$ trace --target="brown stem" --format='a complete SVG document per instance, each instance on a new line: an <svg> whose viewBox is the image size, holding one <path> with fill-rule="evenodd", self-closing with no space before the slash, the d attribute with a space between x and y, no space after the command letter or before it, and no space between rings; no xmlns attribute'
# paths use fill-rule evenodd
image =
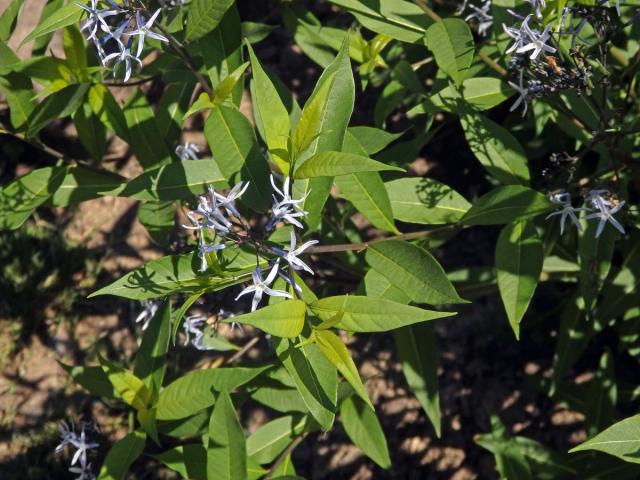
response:
<svg viewBox="0 0 640 480"><path fill-rule="evenodd" d="M272 476L274 472L282 463L299 445L306 437L308 433L304 433L296 438L280 455L269 469L269 472L265 475L264 480L269 480Z"/></svg>
<svg viewBox="0 0 640 480"><path fill-rule="evenodd" d="M125 87L139 85L152 81L160 77L158 75L154 75L152 76L128 82L123 82L105 81L103 85L110 87Z"/></svg>
<svg viewBox="0 0 640 480"><path fill-rule="evenodd" d="M234 363L244 356L261 338L256 336L244 345L240 350L230 357L225 363L228 364Z"/></svg>

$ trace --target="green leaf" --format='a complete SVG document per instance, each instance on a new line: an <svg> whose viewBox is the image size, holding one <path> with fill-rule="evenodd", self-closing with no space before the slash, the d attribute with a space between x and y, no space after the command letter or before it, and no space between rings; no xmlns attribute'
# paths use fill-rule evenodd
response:
<svg viewBox="0 0 640 480"><path fill-rule="evenodd" d="M297 389L294 381L285 368L279 367L271 369L254 381L248 387L251 398L260 403L276 411L286 413L307 413L308 410L300 394Z"/></svg>
<svg viewBox="0 0 640 480"><path fill-rule="evenodd" d="M529 173L526 155L523 148L518 141L507 129L477 113L462 115L460 119L469 147L488 172L496 179L504 184L516 184L529 185Z"/></svg>
<svg viewBox="0 0 640 480"><path fill-rule="evenodd" d="M357 369L349 351L340 338L334 333L328 330L314 330L313 337L316 344L322 353L338 370L354 389L357 395L374 411L374 408L365 389Z"/></svg>
<svg viewBox="0 0 640 480"><path fill-rule="evenodd" d="M172 343L175 347L177 333L182 322L182 320L188 310L207 290L204 289L189 296L179 308L173 311L172 316L172 330L171 335Z"/></svg>
<svg viewBox="0 0 640 480"><path fill-rule="evenodd" d="M362 172L389 171L405 171L398 167L390 166L363 156L348 153L329 151L319 153L313 156L300 165L294 172L294 178L301 179L316 177L330 177Z"/></svg>
<svg viewBox="0 0 640 480"><path fill-rule="evenodd" d="M465 215L460 220L460 224L473 225L491 225L506 224L515 220L537 216L549 210L555 206L546 196L527 187L514 185L496 188L479 198Z"/></svg>
<svg viewBox="0 0 640 480"><path fill-rule="evenodd" d="M470 203L457 192L446 185L431 179L422 177L404 178L384 183L389 197L394 218L405 222L432 225L457 222L470 208Z"/></svg>
<svg viewBox="0 0 640 480"><path fill-rule="evenodd" d="M151 394L143 381L132 373L101 357L99 357L100 364L104 372L115 389L123 401L137 410L142 410L147 408L151 400Z"/></svg>
<svg viewBox="0 0 640 480"><path fill-rule="evenodd" d="M171 449L154 456L158 460L171 469L179 473L183 478L187 478L195 480L206 480L207 458L207 453L203 445L199 443L192 443L175 447Z"/></svg>
<svg viewBox="0 0 640 480"><path fill-rule="evenodd" d="M307 344L303 346L296 346L286 339L275 339L274 345L278 357L293 380L308 410L324 431L328 431L332 426L335 414L337 398L337 375L335 367L328 361L315 344Z"/></svg>
<svg viewBox="0 0 640 480"><path fill-rule="evenodd" d="M271 202L271 190L269 182L270 169L260 150L253 126L245 116L237 109L221 105L213 110L205 124L204 132L213 156L217 163L224 178L235 181L249 181L249 187L241 199L241 201L256 211L263 212L267 210Z"/></svg>
<svg viewBox="0 0 640 480"><path fill-rule="evenodd" d="M236 414L235 408L227 391L223 390L218 396L211 417L209 427L209 441L207 451L207 479L240 480L247 478L247 454L245 437Z"/></svg>
<svg viewBox="0 0 640 480"><path fill-rule="evenodd" d="M84 10L79 7L74 1L55 10L48 16L44 18L37 27L22 40L21 45L23 45L37 38L56 31L65 27L78 23L83 14Z"/></svg>
<svg viewBox="0 0 640 480"><path fill-rule="evenodd" d="M610 352L605 352L601 357L596 373L589 386L586 403L585 411L588 435L593 435L612 424L616 417L616 412L615 408L618 398L618 393L615 378L614 362L613 357Z"/></svg>
<svg viewBox="0 0 640 480"><path fill-rule="evenodd" d="M91 85L85 83L83 84L72 84L50 95L35 107L29 118L28 123L27 135L32 136L36 135L39 131L55 119L62 118L72 115L82 104Z"/></svg>
<svg viewBox="0 0 640 480"><path fill-rule="evenodd" d="M261 426L247 438L247 455L261 465L268 464L274 461L304 429L306 422L306 417L301 419L300 416L283 416L269 422Z"/></svg>
<svg viewBox="0 0 640 480"><path fill-rule="evenodd" d="M89 104L85 103L73 114L73 119L80 141L90 154L92 158L98 162L102 160L106 147L106 129L98 116L93 113Z"/></svg>
<svg viewBox="0 0 640 480"><path fill-rule="evenodd" d="M240 315L226 319L225 322L234 322L251 325L269 334L285 338L293 338L298 336L302 331L304 324L306 312L306 305L303 301L295 299L292 299L270 305L262 308L256 311Z"/></svg>
<svg viewBox="0 0 640 480"><path fill-rule="evenodd" d="M601 235L596 238L598 220L583 221L584 231L578 238L578 256L581 269L579 277L580 291L584 299L587 312L591 314L596 304L597 298L611 269L616 240L620 239L620 234L610 225L606 225Z"/></svg>
<svg viewBox="0 0 640 480"><path fill-rule="evenodd" d="M124 184L125 178L115 173L105 170L90 167L82 164L66 166L66 171L62 181L45 204L55 206L66 206L101 197L103 192L115 189Z"/></svg>
<svg viewBox="0 0 640 480"><path fill-rule="evenodd" d="M321 104L321 114L312 116L318 120L307 124L307 134L315 138L304 152L304 156L297 159L298 167L306 159L320 152L333 151L340 151L353 109L355 94L355 87L349 54L348 43L345 39L340 51L332 63L325 69L305 106L305 110L314 105ZM328 197L332 183L331 178L314 178L295 182L293 186L295 198L299 198L308 195L301 206L304 210L309 212L306 221L308 227L313 230L320 224L322 209ZM332 92L324 99L322 92ZM324 86L329 83L329 87Z"/></svg>
<svg viewBox="0 0 640 480"><path fill-rule="evenodd" d="M218 261L225 269L224 276L215 276L198 272L193 268L199 265L196 254L176 255L163 257L149 262L90 295L89 298L100 295L114 295L136 300L143 300L161 297L172 293L201 291L204 287L214 291L240 283L255 269L255 255L251 252L239 249L230 249L218 253Z"/></svg>
<svg viewBox="0 0 640 480"><path fill-rule="evenodd" d="M270 366L251 368L244 367L222 368L216 368L194 371L183 376L174 381L161 391L156 406L156 418L160 420L169 420L187 417L213 405L216 401L216 393L224 390L230 391L250 381L266 370Z"/></svg>
<svg viewBox="0 0 640 480"><path fill-rule="evenodd" d="M202 92L184 115L184 119L199 112L203 110L213 110L216 106L213 102L208 93Z"/></svg>
<svg viewBox="0 0 640 480"><path fill-rule="evenodd" d="M6 8L0 17L0 41L7 42L13 32L17 22L17 19L23 6L24 0L12 0L10 4Z"/></svg>
<svg viewBox="0 0 640 480"><path fill-rule="evenodd" d="M87 390L93 395L104 398L116 398L117 394L108 378L101 367L97 366L73 366L60 363L62 367L73 379L77 383Z"/></svg>
<svg viewBox="0 0 640 480"><path fill-rule="evenodd" d="M146 201L165 201L180 200L186 197L206 193L208 185L218 188L226 185L225 177L220 171L216 162L210 159L188 160L170 163L148 171L133 179L120 188L105 193Z"/></svg>
<svg viewBox="0 0 640 480"><path fill-rule="evenodd" d="M130 433L112 446L105 459L98 475L98 480L124 480L130 466L143 452L146 440L146 436L144 432L135 431Z"/></svg>
<svg viewBox="0 0 640 480"><path fill-rule="evenodd" d="M635 415L614 424L594 437L572 449L569 453L588 450L597 450L619 458L627 462L636 463L640 463L640 457L638 453L640 450L640 415Z"/></svg>
<svg viewBox="0 0 640 480"><path fill-rule="evenodd" d="M155 415L155 411L153 408L149 409L144 408L137 411L136 417L141 427L158 446L160 446L160 441L158 435L156 420Z"/></svg>
<svg viewBox="0 0 640 480"><path fill-rule="evenodd" d="M422 40L427 29L432 22L419 7L411 2L392 0L330 0L330 2L343 8L355 16L362 25L373 32L385 34L404 42L413 43Z"/></svg>
<svg viewBox="0 0 640 480"><path fill-rule="evenodd" d="M19 228L33 212L36 208L46 202L59 187L63 180L67 171L67 167L44 167L33 171L15 180L0 190L0 229L8 229L13 230Z"/></svg>
<svg viewBox="0 0 640 480"><path fill-rule="evenodd" d="M88 67L88 62L86 52L86 46L84 38L77 25L73 24L65 28L63 32L63 46L64 44L65 57L70 67L77 72L79 72ZM83 80L88 80L88 76L87 78L83 78Z"/></svg>
<svg viewBox="0 0 640 480"><path fill-rule="evenodd" d="M464 80L460 87L450 86L445 87L437 93L430 96L426 101L410 110L409 114L416 114L425 113L434 114L442 111L447 112L460 112L469 107L473 109L482 111L490 109L502 103L512 95L512 92L504 81L500 78L488 77L473 77ZM463 102L462 106L459 102Z"/></svg>
<svg viewBox="0 0 640 480"><path fill-rule="evenodd" d="M466 22L461 19L451 18L446 18L435 23L428 28L425 35L427 45L433 53L438 67L454 80L457 85L461 85L466 76L473 59L475 46L472 34Z"/></svg>
<svg viewBox="0 0 640 480"><path fill-rule="evenodd" d="M380 332L392 330L403 326L455 315L453 312L441 312L431 311L411 306L403 305L393 301L370 297L343 295L320 299L310 305L310 309L322 320L326 320L334 316L339 312L343 312L343 317L336 327L352 332Z"/></svg>
<svg viewBox="0 0 640 480"><path fill-rule="evenodd" d="M11 71L6 75L0 76L0 89L5 96L8 104L11 124L16 130L22 130L28 126L29 119L36 105L34 99L35 93L31 79L26 75ZM12 62L12 58L7 59L7 52L17 60L13 53L4 43L0 42L0 61Z"/></svg>
<svg viewBox="0 0 640 480"><path fill-rule="evenodd" d="M188 13L186 31L186 39L190 41L198 39L215 29L222 19L227 10L233 5L234 0L194 0L190 6Z"/></svg>
<svg viewBox="0 0 640 480"><path fill-rule="evenodd" d="M541 271L544 258L544 251L542 243L533 225L528 222L522 221L510 224L503 228L497 242L495 254L495 263L497 274L497 283L505 310L511 326L518 340L520 335L520 329L519 325L527 309L536 289Z"/></svg>
<svg viewBox="0 0 640 480"><path fill-rule="evenodd" d="M175 226L175 218L176 208L174 202L169 201L161 202L150 201L142 204L138 210L138 220L145 228L147 232L156 243L162 246L167 245L170 240L170 236Z"/></svg>
<svg viewBox="0 0 640 480"><path fill-rule="evenodd" d="M359 397L349 396L342 403L340 409L341 421L346 432L353 443L357 446L370 458L383 469L391 469L391 461L389 454L386 440L382 428L374 411L367 406Z"/></svg>
<svg viewBox="0 0 640 480"><path fill-rule="evenodd" d="M264 138L268 149L274 161L285 175L289 175L289 159L287 153L287 146L291 128L291 124L288 112L284 105L276 88L261 66L250 45L247 45L251 63L254 86L253 93L255 97L254 101L257 108L259 117L264 120L262 122Z"/></svg>
<svg viewBox="0 0 640 480"><path fill-rule="evenodd" d="M150 105L142 90L137 89L127 102L124 108L124 115L128 129L129 143L143 169L146 170L171 162L172 157L164 138L160 132L156 119L156 115Z"/></svg>
<svg viewBox="0 0 640 480"><path fill-rule="evenodd" d="M348 127L348 134L352 135L364 149L367 155L373 155L381 151L391 143L404 134L402 133L391 133L381 129L365 126Z"/></svg>
<svg viewBox="0 0 640 480"><path fill-rule="evenodd" d="M220 105L231 95L239 81L243 78L244 73L249 65L249 62L245 62L228 75L218 86L216 89L213 101L215 105Z"/></svg>
<svg viewBox="0 0 640 480"><path fill-rule="evenodd" d="M380 242L368 248L365 257L368 264L388 279L392 284L400 289L414 302L437 305L466 302L459 296L440 265L427 251L420 247L404 241L391 240L391 241Z"/></svg>
<svg viewBox="0 0 640 480"><path fill-rule="evenodd" d="M91 86L88 96L88 102L91 107L93 112L98 116L105 126L117 135L123 140L128 141L129 137L129 133L126 119L122 110L109 90L102 84L96 84Z"/></svg>
<svg viewBox="0 0 640 480"><path fill-rule="evenodd" d="M244 38L241 27L240 18L236 6L231 6L224 15L218 26L199 41L200 51L208 74L217 96L224 79L229 77L231 73L243 65L242 39ZM237 82L233 86L231 93L232 103L239 107L241 101L244 84L243 78L239 77Z"/></svg>
<svg viewBox="0 0 640 480"><path fill-rule="evenodd" d="M159 392L162 386L164 378L166 366L166 358L169 345L169 340L171 328L171 305L170 300L166 299L157 310L143 334L142 341L135 360L134 374L144 382L150 392Z"/></svg>
<svg viewBox="0 0 640 480"><path fill-rule="evenodd" d="M170 145L177 143L184 124L185 112L187 111L195 85L195 81L183 81L185 82L173 83L166 86L164 93L158 103L156 111L156 124L161 136L164 140L165 144Z"/></svg>

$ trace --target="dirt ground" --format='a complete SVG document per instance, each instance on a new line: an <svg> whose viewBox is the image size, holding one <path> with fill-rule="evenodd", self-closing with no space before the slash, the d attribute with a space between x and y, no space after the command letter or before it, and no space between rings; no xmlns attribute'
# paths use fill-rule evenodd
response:
<svg viewBox="0 0 640 480"><path fill-rule="evenodd" d="M23 263L18 270L26 280L12 285L14 299L6 299L0 312L0 479L65 479L65 457L53 455L59 420L91 418L99 425L100 450L93 462L99 465L110 444L126 432L127 419L119 408L100 402L74 386L58 362L79 365L88 359L95 362L95 352L107 344L111 358L130 359L135 353L140 330L133 322L141 307L136 303L112 298L85 299L89 293L144 262L167 253L156 245L136 218L137 202L121 198L104 198L66 209L39 211L28 232L3 236L6 246L16 234L19 242L46 250L35 271L33 250L11 254ZM463 480L497 478L493 456L474 442L475 435L490 432L489 415L498 414L511 433L531 437L562 453L585 438L583 416L549 400L537 387L540 378L549 374L557 318L550 318L537 335L525 336L518 344L512 336L495 293L476 300L455 318L438 321L439 375L443 425L442 437L437 439L417 400L410 393L396 357L391 335L361 335L349 342L385 430L394 467L390 473L380 469L351 444L341 428L308 437L294 453L293 459L299 474L311 479L440 479ZM261 46L258 53L267 65L275 70L302 99L307 95L320 70L301 55L285 34L276 33L273 42ZM446 167L450 154L446 146L461 133L454 127L444 130L414 163L416 169L427 170L469 196L480 168L467 150L456 152L460 175L451 176ZM495 232L479 234L470 230L435 252L446 269L458 267L462 258L478 265L491 264ZM0 149L7 157L1 173L4 180L50 160L6 137L0 137ZM107 166L130 178L141 170L122 144L111 143ZM9 44L15 48L38 20L42 0L27 0L23 24ZM173 478L170 473L143 459L135 464L133 478ZM45 132L47 142L64 147L74 142L72 128L65 125L63 132ZM173 353L189 357L184 363L193 368L211 361L216 354ZM238 344L247 343L258 331L248 329L234 333ZM355 124L363 123L370 114L365 98L355 116ZM250 357L270 355L264 339L253 348ZM256 411L250 429L269 419L269 413ZM201 133L187 130L184 138L205 145ZM19 50L21 57L28 55L28 45ZM258 7L250 16L262 17ZM16 301L26 305L16 312ZM0 0L1 12L9 0ZM38 231L50 232L43 239Z"/></svg>

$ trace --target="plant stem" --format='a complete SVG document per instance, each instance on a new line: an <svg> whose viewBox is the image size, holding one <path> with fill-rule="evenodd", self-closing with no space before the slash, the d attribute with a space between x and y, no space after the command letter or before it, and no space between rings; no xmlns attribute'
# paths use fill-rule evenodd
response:
<svg viewBox="0 0 640 480"><path fill-rule="evenodd" d="M270 468L268 473L265 475L264 480L270 480L274 472L291 453L306 438L307 434L308 433L304 433L299 436L283 451Z"/></svg>

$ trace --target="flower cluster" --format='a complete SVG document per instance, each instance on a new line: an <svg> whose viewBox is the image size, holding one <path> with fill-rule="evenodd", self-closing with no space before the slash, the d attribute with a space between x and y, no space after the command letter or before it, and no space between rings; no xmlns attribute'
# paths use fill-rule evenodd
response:
<svg viewBox="0 0 640 480"><path fill-rule="evenodd" d="M129 6L128 0L121 5L114 0L106 0L107 8L99 8L100 0L91 0L89 5L75 3L87 13L87 18L81 29L87 36L87 40L92 42L102 65L106 67L111 66L114 78L120 66L124 66L124 81L127 82L131 76L133 65L143 66L140 57L143 50L145 38L149 38L168 43L168 38L151 30L161 10L157 10L146 19L142 11ZM134 42L136 49L133 53Z"/></svg>
<svg viewBox="0 0 640 480"><path fill-rule="evenodd" d="M91 469L91 464L87 460L87 454L88 450L100 447L97 443L89 441L86 434L92 432L92 427L90 423L83 422L80 429L80 433L76 433L73 423L69 426L66 422L62 422L59 427L61 441L55 449L56 454L61 452L68 445L75 449L71 462L70 472L80 475L75 480L94 480L95 476Z"/></svg>
<svg viewBox="0 0 640 480"><path fill-rule="evenodd" d="M541 10L545 7L544 0L530 0L534 13L523 17L512 11L508 11L522 23L516 28L503 24L503 30L512 42L505 53L513 55L508 64L508 71L513 81L509 81L510 86L518 93L518 97L512 106L511 112L523 105L523 117L527 113L528 103L531 99L544 97L562 90L572 90L579 94L583 93L589 87L591 71L577 51L573 52L571 61L562 57L559 53L557 47L558 40L552 35L553 25L548 23L541 31L531 26L531 22L540 21L542 16ZM581 21L576 28L582 28L585 22ZM572 35L577 35L578 30L572 29ZM559 34L563 34L562 29Z"/></svg>
<svg viewBox="0 0 640 480"><path fill-rule="evenodd" d="M608 222L621 233L625 234L624 227L612 216L616 213L624 206L625 201L618 202L616 198L612 196L608 190L599 190L588 191L584 197L584 205L590 204L592 208L586 207L573 207L571 197L569 193L564 191L556 194L551 194L550 198L553 202L558 204L560 208L546 217L547 219L554 216L560 216L560 230L561 236L564 232L567 217L577 227L580 232L584 231L576 213L581 211L590 212L585 217L586 220L595 219L599 220L595 235L596 239L600 236Z"/></svg>
<svg viewBox="0 0 640 480"><path fill-rule="evenodd" d="M251 310L255 311L264 295L291 298L291 294L285 291L270 288L278 274L299 293L301 288L296 285L293 272L303 270L313 274L313 270L298 257L318 241L311 240L297 247L297 238L295 230L291 230L289 249L285 249L263 245L262 241L256 242L253 232L249 231L248 223L242 217L235 204L250 184L241 182L234 186L226 196L219 193L210 187L207 195L201 196L196 209L186 213L191 224L183 227L198 232L198 254L201 261L200 271L204 272L208 267L207 255L212 252L224 249L228 246L237 246L241 243L246 244L254 243L258 259L261 250L276 257L269 261L269 269L265 276L260 260L252 274L252 284L243 289L237 296L236 300L247 294L253 294ZM295 228L304 228L300 220L308 214L302 207L307 195L295 200L291 193L291 181L289 177L285 178L280 189L272 174L270 181L273 188L271 217L265 226L265 233L269 233L279 224L288 224ZM196 319L184 328L193 334L198 338L196 330L202 324ZM245 228L245 235L240 235L237 228ZM285 264L288 268L286 272L280 270Z"/></svg>

